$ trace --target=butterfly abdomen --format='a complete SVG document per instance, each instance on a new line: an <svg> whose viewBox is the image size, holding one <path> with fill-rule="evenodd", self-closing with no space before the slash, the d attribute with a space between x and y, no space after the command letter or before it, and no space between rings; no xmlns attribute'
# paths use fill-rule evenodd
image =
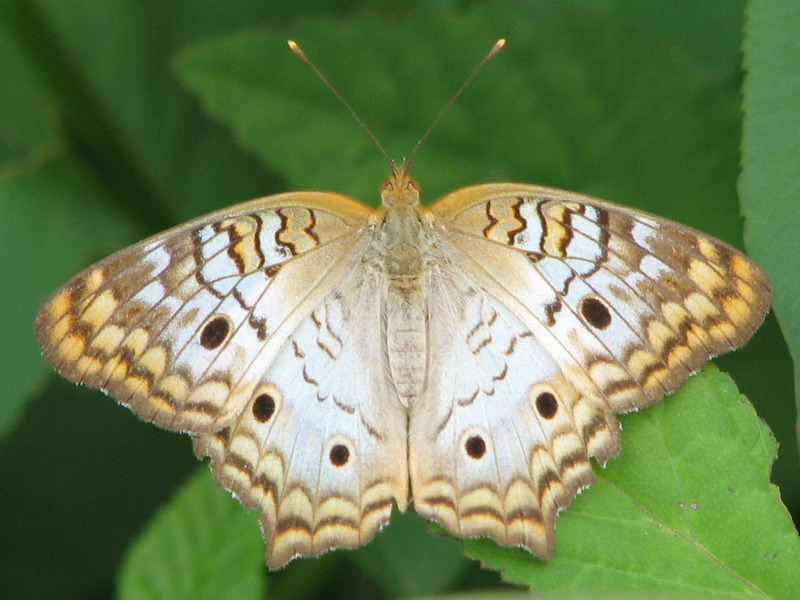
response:
<svg viewBox="0 0 800 600"><path fill-rule="evenodd" d="M408 407L421 393L425 385L427 358L427 286L423 284L427 270L426 261L428 242L419 209L415 206L391 206L384 214L379 239L380 251L383 256L384 274L386 281L384 322L386 327L386 355L392 382L402 403Z"/></svg>
<svg viewBox="0 0 800 600"><path fill-rule="evenodd" d="M407 406L422 393L426 376L427 354L427 323L426 312L427 300L425 291L418 277L389 279L386 300L386 353L393 383L401 401Z"/></svg>

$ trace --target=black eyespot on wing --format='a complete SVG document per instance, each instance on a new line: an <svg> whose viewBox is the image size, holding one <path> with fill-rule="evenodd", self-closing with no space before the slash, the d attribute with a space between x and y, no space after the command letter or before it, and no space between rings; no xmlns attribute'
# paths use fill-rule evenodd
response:
<svg viewBox="0 0 800 600"><path fill-rule="evenodd" d="M602 330L608 327L611 322L611 314L607 306L599 299L593 296L585 296L580 303L580 313L588 324L593 327Z"/></svg>
<svg viewBox="0 0 800 600"><path fill-rule="evenodd" d="M270 420L274 413L276 406L275 399L270 394L262 393L255 398L252 409L254 418L260 423L264 423Z"/></svg>
<svg viewBox="0 0 800 600"><path fill-rule="evenodd" d="M205 324L200 335L200 343L205 349L210 350L216 349L223 343L230 333L231 327L229 319L222 315L217 315Z"/></svg>
<svg viewBox="0 0 800 600"><path fill-rule="evenodd" d="M349 461L350 455L349 449L344 444L336 444L331 449L329 455L331 463L335 466L340 467L345 465Z"/></svg>
<svg viewBox="0 0 800 600"><path fill-rule="evenodd" d="M482 437L478 435L473 435L468 438L465 443L465 449L468 455L469 456L474 459L479 459L483 457L486 451L486 444Z"/></svg>
<svg viewBox="0 0 800 600"><path fill-rule="evenodd" d="M550 392L541 392L535 402L537 410L542 417L548 420L552 419L556 414L558 410L558 402L554 394Z"/></svg>

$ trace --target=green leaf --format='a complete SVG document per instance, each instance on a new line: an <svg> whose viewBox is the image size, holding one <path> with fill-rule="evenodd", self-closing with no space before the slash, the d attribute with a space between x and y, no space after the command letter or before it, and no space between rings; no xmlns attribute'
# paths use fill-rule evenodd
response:
<svg viewBox="0 0 800 600"><path fill-rule="evenodd" d="M800 185L800 139L797 134L797 125L800 121L800 104L797 100L800 87L800 40L796 34L800 25L800 4L793 0L752 0L749 5L745 44L745 65L747 72L744 88L743 168L740 183L743 210L747 218L746 238L749 250L771 277L773 288L773 307L794 360L795 403L800 408L800 313L797 302L800 291L800 280L797 275L800 250Z"/></svg>
<svg viewBox="0 0 800 600"><path fill-rule="evenodd" d="M48 147L57 141L54 104L53 99L47 92L36 70L13 42L7 31L9 25L8 21L0 20L0 54L3 58L4 67L0 73L0 112L4 117L0 122L0 158L5 170L36 158L40 159Z"/></svg>
<svg viewBox="0 0 800 600"><path fill-rule="evenodd" d="M776 442L748 402L738 392L730 379L711 365L668 399L644 412L623 417L623 453L605 469L596 469L598 481L561 515L557 524L555 556L546 564L521 551L504 549L485 541L467 543L468 554L481 560L485 566L502 569L505 580L530 586L536 590L615 591L644 592L659 590L675 597L730 598L767 597L790 599L800 587L800 543L777 488L769 482L770 468L777 454Z"/></svg>
<svg viewBox="0 0 800 600"><path fill-rule="evenodd" d="M426 521L411 511L402 515L395 511L390 526L383 530L369 545L351 553L349 557L391 597L405 597L439 593L449 590L469 568L462 554L459 542L449 536L433 535L426 525Z"/></svg>
<svg viewBox="0 0 800 600"><path fill-rule="evenodd" d="M329 21L306 21L291 32L387 146L389 155L397 161L407 154L461 82L502 32L509 40L506 48L485 69L454 105L419 151L413 170L428 203L457 187L484 181L518 180L561 186L631 204L682 220L737 244L740 234L735 191L737 98L716 87L682 58L676 60L635 29L609 21L596 14L548 14L539 28L517 14L474 10L462 16L457 26L432 19L392 23L393 33L402 39L404 50L398 58L397 43L369 19L350 19L331 27ZM231 128L240 142L286 175L290 188L334 190L375 204L378 186L389 171L372 142L310 70L288 50L283 34L257 30L199 44L180 55L177 71L211 113ZM358 52L340 51L353 39L359 39Z"/></svg>
<svg viewBox="0 0 800 600"><path fill-rule="evenodd" d="M190 598L197 600L220 600L228 598L237 600L262 599L266 582L266 569L263 558L264 546L259 530L257 514L245 512L237 501L216 486L211 475L206 468L201 468L180 490L173 499L153 520L148 528L131 548L119 576L119 596L121 600L148 599L179 600Z"/></svg>

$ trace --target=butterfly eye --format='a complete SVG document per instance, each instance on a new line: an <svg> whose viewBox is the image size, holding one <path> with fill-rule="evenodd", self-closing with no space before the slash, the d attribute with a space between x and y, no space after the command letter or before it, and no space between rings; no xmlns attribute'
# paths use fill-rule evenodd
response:
<svg viewBox="0 0 800 600"><path fill-rule="evenodd" d="M548 420L552 419L556 414L558 410L558 402L554 394L550 392L542 392L537 397L535 403L538 413L544 418Z"/></svg>
<svg viewBox="0 0 800 600"><path fill-rule="evenodd" d="M200 338L200 343L202 347L208 350L213 350L217 348L223 343L230 333L231 327L229 319L223 315L216 315L209 320L205 325L202 330Z"/></svg>
<svg viewBox="0 0 800 600"><path fill-rule="evenodd" d="M609 326L611 322L611 315L609 310L605 303L598 298L593 296L585 296L580 303L580 313L588 324L594 328L603 330Z"/></svg>

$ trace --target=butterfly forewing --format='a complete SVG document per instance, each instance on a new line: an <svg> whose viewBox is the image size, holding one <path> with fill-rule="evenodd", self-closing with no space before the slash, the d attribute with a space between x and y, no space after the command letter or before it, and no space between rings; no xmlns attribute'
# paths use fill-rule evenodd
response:
<svg viewBox="0 0 800 600"><path fill-rule="evenodd" d="M167 428L199 433L219 431L238 414L291 331L353 267L369 238L357 235L367 225L373 211L346 198L330 194L298 193L257 200L200 218L125 249L81 273L56 292L38 312L35 329L45 356L66 378L104 390L144 418Z"/></svg>
<svg viewBox="0 0 800 600"><path fill-rule="evenodd" d="M492 184L455 191L430 208L455 250L469 263L478 284L511 307L582 393L616 412L646 406L676 388L711 357L742 345L761 323L769 306L770 288L766 274L747 257L722 242L689 228L636 210L557 189L511 184Z"/></svg>

